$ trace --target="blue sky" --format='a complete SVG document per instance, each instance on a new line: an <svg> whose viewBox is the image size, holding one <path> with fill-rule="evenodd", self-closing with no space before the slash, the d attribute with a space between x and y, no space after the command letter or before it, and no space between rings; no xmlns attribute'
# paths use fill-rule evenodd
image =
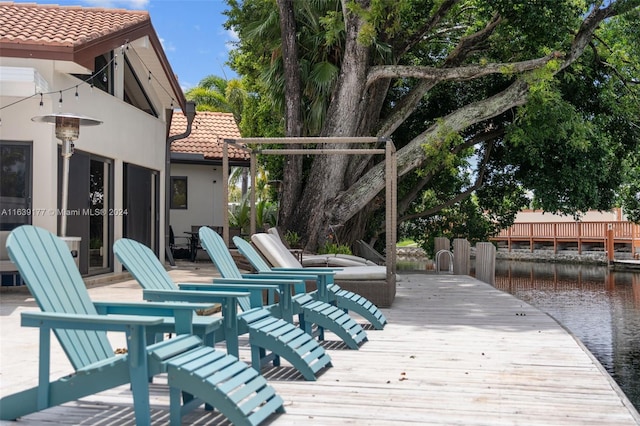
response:
<svg viewBox="0 0 640 426"><path fill-rule="evenodd" d="M223 28L226 17L222 12L227 8L225 0L45 0L18 0L24 2L44 4L77 5L88 7L97 7L145 10L150 13L151 21L161 41L172 68L184 90L197 85L200 80L210 74L228 78L235 78L235 74L226 64L231 42L236 39L234 33Z"/></svg>

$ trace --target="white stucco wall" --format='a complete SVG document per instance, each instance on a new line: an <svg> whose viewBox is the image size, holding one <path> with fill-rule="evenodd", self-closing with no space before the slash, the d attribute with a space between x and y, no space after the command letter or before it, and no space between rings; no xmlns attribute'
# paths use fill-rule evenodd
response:
<svg viewBox="0 0 640 426"><path fill-rule="evenodd" d="M43 106L39 107L40 95L27 99L1 111L0 140L33 142L33 209L44 213L33 216L33 224L47 229L54 233L58 230L55 213L57 206L57 169L58 165L57 146L61 143L55 136L54 125L32 122L31 117L64 112L92 117L102 121L101 125L93 127L81 127L79 138L75 143L76 149L113 159L114 185L113 191L115 211L123 208L123 163L133 163L159 172L161 186L164 181L164 167L166 128L164 116L156 118L103 91L95 89L70 75L57 71L55 61L13 58L0 58L0 65L5 66L35 68L47 82L49 91L63 90L77 85L79 97L75 98L75 88L62 93L63 107L59 107L59 93L43 96ZM114 216L114 240L122 237L123 217ZM160 208L160 242L164 241L164 209ZM2 96L0 100L3 106L22 98ZM160 206L164 205L165 200L164 187L160 191ZM115 85L122 85L122 74L117 73ZM116 260L114 267L116 272L122 269ZM164 108L158 108L163 115ZM153 91L148 94L153 98Z"/></svg>
<svg viewBox="0 0 640 426"><path fill-rule="evenodd" d="M184 164L171 164L171 176L187 176L187 197L188 209L170 209L170 223L176 236L185 236L184 232L190 232L192 225L209 225L222 226L225 201L223 197L222 174L221 166Z"/></svg>

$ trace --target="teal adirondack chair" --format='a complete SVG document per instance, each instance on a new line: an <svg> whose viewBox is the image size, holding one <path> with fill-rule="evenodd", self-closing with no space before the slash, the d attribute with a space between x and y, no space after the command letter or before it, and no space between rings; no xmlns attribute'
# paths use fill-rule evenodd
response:
<svg viewBox="0 0 640 426"><path fill-rule="evenodd" d="M280 302L272 307L272 311L277 312L285 319L292 322L291 313L299 314L301 325L310 331L310 324L317 324L320 328L330 330L339 337L350 349L358 349L360 344L367 340L367 336L361 325L356 322L347 313L333 305L316 299L306 293L306 287L304 279L300 280L293 280L289 277L277 276L271 276L265 279L279 284L279 290ZM241 274L220 235L208 228L202 227L199 231L200 241L222 276L227 279L237 281L240 285L251 284L252 280L259 279L264 281L265 277L250 276ZM293 284L294 295L291 297L291 288L282 284Z"/></svg>
<svg viewBox="0 0 640 426"><path fill-rule="evenodd" d="M317 291L309 294L322 301L334 303L339 307L348 311L352 311L363 317L376 329L383 329L387 322L386 318L377 306L366 298L356 293L340 288L334 281L334 273L331 268L278 268L272 269L270 266L250 243L239 237L234 237L233 241L239 251L249 262L258 273L262 275L267 274L290 274L291 277L301 276L311 276L317 283Z"/></svg>
<svg viewBox="0 0 640 426"><path fill-rule="evenodd" d="M216 408L234 424L257 425L276 412L284 412L282 399L258 372L235 357L203 344L201 339L187 332L171 339L147 346L147 328L162 327L166 319L161 316L142 316L159 307L158 312L166 312L172 304L154 305L131 303L129 308L142 315L101 315L91 300L66 243L44 229L26 225L15 229L7 239L7 251L40 308L41 312L25 312L21 314L21 326L40 327L39 383L36 387L0 398L0 419L14 420L22 416L125 384L130 383L137 425L150 425L149 379L160 373L167 373L170 399L170 425L180 425L182 413L203 403ZM75 370L75 374L50 382L50 340L51 330L55 334ZM176 326L180 334L189 329L194 307L199 310L202 305L175 304L180 314L176 315ZM106 331L125 332L127 337L127 355L115 355L107 336ZM125 303L117 303L117 310L125 310Z"/></svg>
<svg viewBox="0 0 640 426"><path fill-rule="evenodd" d="M143 288L143 297L150 301L218 302L222 304L223 326L215 335L217 340L225 340L229 354L238 356L238 336L248 333L252 359L252 366L258 371L269 362L276 366L280 365L280 356L290 362L302 375L307 380L315 380L317 372L331 365L331 359L322 346L304 331L281 319L273 316L270 311L262 307L262 292L265 286L246 286L247 296L237 299L242 312L237 313L237 306L229 301L224 290L238 291L238 287L225 287L220 285L183 283L176 285L159 260L149 248L138 242L128 239L119 239L113 247L116 256Z"/></svg>

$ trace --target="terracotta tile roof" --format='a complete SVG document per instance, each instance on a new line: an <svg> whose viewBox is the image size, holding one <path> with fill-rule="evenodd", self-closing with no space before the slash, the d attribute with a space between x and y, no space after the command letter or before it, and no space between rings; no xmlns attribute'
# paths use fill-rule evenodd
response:
<svg viewBox="0 0 640 426"><path fill-rule="evenodd" d="M82 45L140 23L151 21L147 11L133 11L121 9L87 8L76 6L41 5L29 3L0 2L0 42L40 46L64 46L69 47Z"/></svg>
<svg viewBox="0 0 640 426"><path fill-rule="evenodd" d="M193 154L203 154L206 159L222 159L223 155L223 138L233 139L241 137L238 127L232 114L219 112L198 111L194 120L191 133L187 138L178 140L173 142L171 148L171 152ZM187 121L185 115L181 113L175 113L172 121L170 134L173 135L183 133L187 126ZM246 151L236 148L232 145L229 146L228 154L230 159L239 160L249 160L249 155Z"/></svg>
<svg viewBox="0 0 640 426"><path fill-rule="evenodd" d="M147 37L153 48L153 54L157 56L153 63L148 64L155 75L167 83L173 93L169 98L176 99L183 109L186 105L186 100L176 77L172 71L158 37L151 23L148 11L138 11L74 6L44 5L29 3L0 2L0 56L5 57L28 58L74 62L93 71L96 57L119 48L126 43Z"/></svg>

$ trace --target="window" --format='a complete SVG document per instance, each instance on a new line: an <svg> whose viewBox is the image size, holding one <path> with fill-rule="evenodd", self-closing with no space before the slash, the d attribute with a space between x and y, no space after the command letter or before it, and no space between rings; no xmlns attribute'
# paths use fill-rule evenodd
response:
<svg viewBox="0 0 640 426"><path fill-rule="evenodd" d="M114 72L112 58L113 60L113 52L110 52L96 57L94 61L94 72L88 79L86 75L80 74L71 74L76 77L91 84L91 88L96 88L112 95L114 94L113 79Z"/></svg>
<svg viewBox="0 0 640 426"><path fill-rule="evenodd" d="M138 77L135 73L128 59L125 56L124 81L124 101L142 110L155 117L159 117L152 103L144 89Z"/></svg>
<svg viewBox="0 0 640 426"><path fill-rule="evenodd" d="M129 59L125 55L124 60L124 65L123 100L133 106L155 117L158 117L158 113L151 100L145 90ZM92 88L96 88L112 95L115 94L114 82L115 74L115 65L113 51L103 55L97 56L94 61L94 72L90 77L80 74L72 74L76 77L91 84Z"/></svg>
<svg viewBox="0 0 640 426"><path fill-rule="evenodd" d="M2 141L0 147L0 230L9 231L23 224L30 224L34 212L31 210L32 172L31 143L9 142Z"/></svg>
<svg viewBox="0 0 640 426"><path fill-rule="evenodd" d="M187 176L171 176L171 198L170 205L171 209L187 209Z"/></svg>
<svg viewBox="0 0 640 426"><path fill-rule="evenodd" d="M123 236L137 241L149 247L158 255L160 243L159 238L160 197L159 171L124 162L124 202L123 206L125 213L123 227Z"/></svg>

